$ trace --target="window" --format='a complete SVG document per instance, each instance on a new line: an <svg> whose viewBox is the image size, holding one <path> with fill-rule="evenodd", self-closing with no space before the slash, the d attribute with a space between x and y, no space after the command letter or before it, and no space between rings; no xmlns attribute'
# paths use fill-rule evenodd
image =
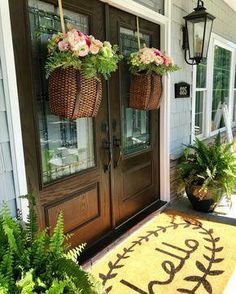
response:
<svg viewBox="0 0 236 294"><path fill-rule="evenodd" d="M207 92L206 85L207 70L207 66L206 62L203 62L197 66L196 86L195 107L195 127L194 132L196 136L203 135L204 123L204 108L206 97L206 90Z"/></svg>
<svg viewBox="0 0 236 294"><path fill-rule="evenodd" d="M236 66L235 68L235 72L234 87L234 91L233 106L233 121L235 124L236 120Z"/></svg>
<svg viewBox="0 0 236 294"><path fill-rule="evenodd" d="M224 102L229 106L230 81L231 71L231 64L232 52L228 50L216 45L214 48L214 57L213 80L212 104L212 111L211 109L212 116L212 120L211 129L212 131L216 130L225 126L222 118L221 111L221 107Z"/></svg>
<svg viewBox="0 0 236 294"><path fill-rule="evenodd" d="M193 137L197 136L200 137L208 137L219 130L224 130L225 126L222 113L222 106L224 103L228 106L229 113L232 113L231 120L236 123L236 80L235 75L236 69L235 64L236 44L231 43L220 37L213 34L208 53L208 59L195 67L195 78L193 100Z"/></svg>

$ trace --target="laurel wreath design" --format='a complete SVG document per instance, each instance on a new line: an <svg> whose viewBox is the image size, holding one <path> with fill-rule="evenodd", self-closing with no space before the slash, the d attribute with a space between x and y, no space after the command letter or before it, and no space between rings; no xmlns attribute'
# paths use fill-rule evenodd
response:
<svg viewBox="0 0 236 294"><path fill-rule="evenodd" d="M214 238L212 229L206 229L200 224L193 224L189 222L178 223L172 222L172 224L166 227L162 226L157 226L156 230L150 230L146 232L146 235L138 237L128 248L124 247L122 253L118 253L116 261L113 264L110 260L108 263L109 270L108 270L107 274L100 273L99 276L102 281L102 285L105 287L108 281L116 277L118 274L117 270L124 266L123 261L129 258L134 251L137 246L141 246L144 242L148 242L151 237L158 237L160 233L164 233L168 230L171 229L175 230L181 226L184 228L189 228L191 225L193 230L198 230L200 234L204 236L204 240L209 243L209 246L203 246L209 251L209 255L203 254L204 259L208 261L208 267L204 266L200 261L196 261L196 266L203 275L191 275L184 278L185 281L192 282L196 282L195 286L191 289L180 288L176 290L180 293L194 294L198 288L202 285L209 294L213 291L210 283L207 279L208 276L216 276L220 275L225 271L221 270L212 270L213 265L221 263L225 259L221 258L216 258L216 254L222 251L224 247L217 247L217 243L220 241L220 237ZM112 285L105 289L108 294L112 289Z"/></svg>
<svg viewBox="0 0 236 294"><path fill-rule="evenodd" d="M220 263L225 259L221 258L216 258L216 253L223 251L223 247L217 247L217 243L220 241L220 237L214 238L213 235L213 231L212 229L208 230L204 228L201 226L197 226L192 228L199 231L200 229L199 233L206 236L203 239L211 244L208 246L204 246L209 252L210 256L203 254L203 257L209 262L208 267L205 267L200 261L196 261L196 267L204 274L202 275L194 275L188 276L183 279L186 281L193 282L197 282L197 283L193 289L189 290L190 289L180 288L176 290L181 293L185 293L192 294L196 293L196 290L202 285L209 294L213 293L213 291L212 287L210 283L207 279L208 276L217 276L222 274L225 272L222 270L214 270L213 271L212 266L217 263Z"/></svg>

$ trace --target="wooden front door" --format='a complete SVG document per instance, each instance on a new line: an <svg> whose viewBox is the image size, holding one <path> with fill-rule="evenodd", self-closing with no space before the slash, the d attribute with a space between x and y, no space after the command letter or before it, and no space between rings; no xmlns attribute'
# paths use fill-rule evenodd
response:
<svg viewBox="0 0 236 294"><path fill-rule="evenodd" d="M65 232L74 234L70 242L74 245L84 242L92 244L113 230L123 222L159 199L159 111L148 112L133 110L128 107L129 74L127 64L123 61L117 73L113 74L109 82L103 82L103 100L96 119L86 118L74 120L66 120L51 114L48 107L48 85L45 76L45 63L47 52L47 40L55 32L60 31L60 20L58 16L57 0L9 0L11 17L22 125L27 177L29 188L37 197L38 209L41 227L47 226L51 228L55 225L59 212L63 211L65 227ZM134 16L111 7L98 0L63 0L65 21L79 30L93 35L98 39L103 40L107 39L120 45L122 51L125 55L137 48L136 25L136 20ZM149 46L159 47L159 26L140 19L141 41Z"/></svg>
<svg viewBox="0 0 236 294"><path fill-rule="evenodd" d="M19 92L26 166L29 187L37 196L41 226L55 226L59 211L63 210L65 232L74 234L70 241L74 244L85 242L91 243L100 238L111 229L109 174L104 168L109 159L109 150L105 149L105 143L108 139L108 130L102 126L107 120L107 95L105 82L103 86L103 99L100 111L96 119L88 118L73 120L67 120L51 114L48 108L48 85L45 76L45 63L47 52L47 40L55 32L61 30L57 4L56 0L44 1L11 0L10 4ZM85 1L81 0L63 0L65 20L79 30L95 36L100 40L105 40L105 27L103 22L104 14L104 4L96 0Z"/></svg>
<svg viewBox="0 0 236 294"><path fill-rule="evenodd" d="M121 52L126 57L120 66L120 70L112 77L110 84L110 98L112 126L113 156L112 191L112 195L114 202L114 213L116 226L159 199L159 111L142 111L129 108L129 96L130 74L126 59L128 55L138 49L136 16L130 14L114 8L110 8L110 40L114 43L119 44ZM148 47L160 48L160 26L139 18L140 36L140 40L143 47L144 43Z"/></svg>

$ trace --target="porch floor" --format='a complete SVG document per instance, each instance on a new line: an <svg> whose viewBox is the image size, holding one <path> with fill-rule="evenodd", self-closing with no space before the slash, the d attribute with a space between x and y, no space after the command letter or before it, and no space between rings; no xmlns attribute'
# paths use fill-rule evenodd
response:
<svg viewBox="0 0 236 294"><path fill-rule="evenodd" d="M167 205L160 210L153 213L147 217L130 230L123 235L117 240L108 246L98 254L88 261L83 267L90 271L94 271L94 266L102 260L103 260L107 253L111 254L119 248L121 243L124 245L128 238L129 238L139 230L141 231L143 226L145 226L154 219L159 219L159 214L164 211L168 213L169 210L175 211L180 214L183 213L197 219L202 218L211 222L224 224L232 226L236 226L236 194L232 198L232 204L230 208L225 200L224 200L219 204L214 213L209 214L196 212L196 211L192 209L191 205L186 197L182 197L178 199L171 204ZM233 294L236 288L236 261L234 265L235 271L232 275L232 279L229 277L229 283L227 287L224 292L216 292L220 294L222 293ZM212 293L210 292L203 292L192 292L195 293ZM233 253L233 258L236 260L236 254ZM147 261L147 270L150 265ZM132 293L141 293L134 290ZM226 239L226 244L231 240ZM215 278L220 280L220 276ZM114 290L110 292L116 294ZM223 251L227 253L227 250ZM145 263L143 266L145 267ZM222 240L222 234L221 237ZM175 244L178 245L178 243Z"/></svg>

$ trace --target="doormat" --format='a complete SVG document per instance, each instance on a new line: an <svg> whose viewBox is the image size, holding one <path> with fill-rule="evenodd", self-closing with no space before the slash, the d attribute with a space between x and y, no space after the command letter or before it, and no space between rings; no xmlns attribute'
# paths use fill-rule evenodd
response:
<svg viewBox="0 0 236 294"><path fill-rule="evenodd" d="M163 293L167 294L184 293L197 293L201 294L208 293L220 294L225 293L236 293L236 286L233 287L233 292L224 292L231 278L236 270L236 227L191 216L175 211L170 210L155 217L140 228L121 243L114 248L92 266L91 271L96 277L99 277L107 293L118 294L148 294Z"/></svg>

